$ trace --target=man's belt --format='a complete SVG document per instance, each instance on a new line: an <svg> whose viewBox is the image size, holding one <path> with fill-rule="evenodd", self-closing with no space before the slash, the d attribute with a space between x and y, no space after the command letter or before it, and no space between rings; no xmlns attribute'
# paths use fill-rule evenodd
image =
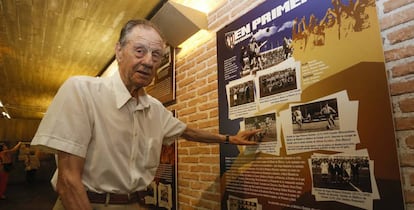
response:
<svg viewBox="0 0 414 210"><path fill-rule="evenodd" d="M87 191L87 195L91 203L108 204L124 204L137 203L144 204L144 192L142 191L138 191L133 193L127 194L123 194L103 193L98 193Z"/></svg>

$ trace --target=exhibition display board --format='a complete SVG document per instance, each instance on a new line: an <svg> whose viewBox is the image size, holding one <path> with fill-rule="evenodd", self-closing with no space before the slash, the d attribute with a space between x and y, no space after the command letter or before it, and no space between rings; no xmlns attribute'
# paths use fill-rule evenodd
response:
<svg viewBox="0 0 414 210"><path fill-rule="evenodd" d="M220 145L221 189L222 209L404 209L404 205L393 121L375 0L337 0L327 1L305 0L268 0L232 22L217 32L218 88L219 94L219 128L221 134L235 134L241 130L262 129L253 140L259 143L253 146Z"/></svg>

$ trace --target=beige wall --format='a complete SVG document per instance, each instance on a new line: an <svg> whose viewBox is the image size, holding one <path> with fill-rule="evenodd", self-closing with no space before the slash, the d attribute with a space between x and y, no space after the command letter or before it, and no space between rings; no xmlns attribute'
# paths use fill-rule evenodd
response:
<svg viewBox="0 0 414 210"><path fill-rule="evenodd" d="M414 209L414 158L414 16L414 0L377 0L377 7L381 28L381 35L384 41L384 50L393 106L398 144L398 148L400 155L404 193L408 209ZM208 15L209 23L208 31L214 35L188 53L178 55L177 70L177 103L168 109L176 109L180 119L192 126L216 132L218 131L218 110L216 41L215 32L253 8L263 2L263 0L228 0ZM181 139L179 145L178 165L179 203L180 209L220 209L220 173L219 150L218 145L210 145L188 142Z"/></svg>

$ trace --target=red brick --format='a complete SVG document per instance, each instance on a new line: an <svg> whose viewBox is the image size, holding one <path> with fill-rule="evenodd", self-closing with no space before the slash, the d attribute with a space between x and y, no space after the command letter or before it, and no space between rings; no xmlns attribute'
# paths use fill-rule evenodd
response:
<svg viewBox="0 0 414 210"><path fill-rule="evenodd" d="M181 101L185 101L190 99L194 99L197 95L198 94L194 91L190 92L188 92L184 94L180 94L176 97ZM178 95L178 92L177 93Z"/></svg>
<svg viewBox="0 0 414 210"><path fill-rule="evenodd" d="M193 180L197 181L199 180L199 176L198 175L194 173L186 172L183 171L178 174L180 174L179 176L183 179L189 180Z"/></svg>
<svg viewBox="0 0 414 210"><path fill-rule="evenodd" d="M410 182L410 185L413 186L414 186L414 174L410 174L409 178Z"/></svg>
<svg viewBox="0 0 414 210"><path fill-rule="evenodd" d="M210 156L206 157L200 157L199 160L200 163L209 163L207 164L217 163L219 162L219 158L214 156Z"/></svg>
<svg viewBox="0 0 414 210"><path fill-rule="evenodd" d="M207 59L211 57L216 56L216 52L217 53L215 48L211 48L210 50L209 48L207 52L203 54L198 57L197 57L196 61L197 65L199 63L206 62Z"/></svg>
<svg viewBox="0 0 414 210"><path fill-rule="evenodd" d="M207 64L205 63L200 63L198 64L192 68L188 70L187 74L193 76L197 74L198 72L205 71L206 67L207 69Z"/></svg>
<svg viewBox="0 0 414 210"><path fill-rule="evenodd" d="M189 84L194 82L195 80L195 76L187 76L187 77L177 82L177 86L180 87L187 86Z"/></svg>
<svg viewBox="0 0 414 210"><path fill-rule="evenodd" d="M195 111L197 111L195 107L191 107L184 109L180 111L179 110L179 115L182 116L189 115L195 113L197 112Z"/></svg>
<svg viewBox="0 0 414 210"><path fill-rule="evenodd" d="M189 69L193 68L195 66L195 62L193 61L191 62L187 62L182 66L177 65L176 68L177 66L177 70L181 70L179 71L184 72L188 70Z"/></svg>
<svg viewBox="0 0 414 210"><path fill-rule="evenodd" d="M208 119L208 114L206 113L201 113L197 112L199 113L189 116L189 122L192 122L200 120Z"/></svg>
<svg viewBox="0 0 414 210"><path fill-rule="evenodd" d="M188 164L178 164L178 171L188 171L190 167L189 166Z"/></svg>
<svg viewBox="0 0 414 210"><path fill-rule="evenodd" d="M213 74L211 75L207 78L207 79L209 83L214 82L216 82L218 78L218 75L217 74Z"/></svg>
<svg viewBox="0 0 414 210"><path fill-rule="evenodd" d="M188 86L189 90L194 90L203 86L207 84L207 82L205 78L201 78L203 79L198 79Z"/></svg>
<svg viewBox="0 0 414 210"><path fill-rule="evenodd" d="M414 128L414 117L400 117L395 119L396 125L396 129L397 131L406 130L413 130Z"/></svg>
<svg viewBox="0 0 414 210"><path fill-rule="evenodd" d="M199 162L199 158L198 157L190 156L186 156L188 157L183 157L179 158L180 164L181 162L184 163L197 163Z"/></svg>
<svg viewBox="0 0 414 210"><path fill-rule="evenodd" d="M216 76L217 72L217 67L215 66L211 67L207 67L209 68L205 69L202 71L197 72L196 77L198 79L204 78L202 79L204 79L209 75L215 74Z"/></svg>
<svg viewBox="0 0 414 210"><path fill-rule="evenodd" d="M189 153L190 151L190 155L196 155L205 154L209 155L210 153L210 149L207 147L193 147L195 148L190 148Z"/></svg>
<svg viewBox="0 0 414 210"><path fill-rule="evenodd" d="M201 196L201 192L197 191L187 188L188 189L180 188L179 189L179 194L187 195L193 197L199 198ZM192 173L192 174L196 175L193 173Z"/></svg>
<svg viewBox="0 0 414 210"><path fill-rule="evenodd" d="M413 9L414 11L414 6L410 6L401 11L400 11L397 13L385 16L385 17L380 20L381 26L381 30L384 30L407 22L414 19L414 14Z"/></svg>
<svg viewBox="0 0 414 210"><path fill-rule="evenodd" d="M395 44L404 41L414 38L414 25L410 25L412 26L408 26L395 31L388 34L387 37L391 44Z"/></svg>
<svg viewBox="0 0 414 210"><path fill-rule="evenodd" d="M190 167L190 171L192 172L196 172L211 173L211 167L208 165L198 165Z"/></svg>
<svg viewBox="0 0 414 210"><path fill-rule="evenodd" d="M414 2L414 0L389 0L386 2L384 2L384 13L387 13L391 11L399 8L405 5L407 5L412 2Z"/></svg>
<svg viewBox="0 0 414 210"><path fill-rule="evenodd" d="M213 120L211 120L199 123L199 128L202 129L213 127L218 125L218 121L215 119Z"/></svg>
<svg viewBox="0 0 414 210"><path fill-rule="evenodd" d="M410 154L404 153L405 154L401 154L400 163L401 167L414 167L414 154Z"/></svg>
<svg viewBox="0 0 414 210"><path fill-rule="evenodd" d="M177 153L178 151L178 155L188 155L188 150L185 148L178 148Z"/></svg>
<svg viewBox="0 0 414 210"><path fill-rule="evenodd" d="M414 80L409 80L411 81L398 82L390 84L390 91L391 95L395 96L396 95L401 95L401 94L414 92Z"/></svg>
<svg viewBox="0 0 414 210"><path fill-rule="evenodd" d="M405 139L406 144L409 148L414 149L414 135L410 136Z"/></svg>
<svg viewBox="0 0 414 210"><path fill-rule="evenodd" d="M183 140L185 141L181 141L179 145L180 149L182 147L195 147L199 145L199 144L198 142ZM187 154L189 154L188 152Z"/></svg>
<svg viewBox="0 0 414 210"><path fill-rule="evenodd" d="M407 203L414 203L414 192L410 190L404 190L404 195L406 204Z"/></svg>
<svg viewBox="0 0 414 210"><path fill-rule="evenodd" d="M216 110L213 110L209 112L209 117L211 118L219 116L218 115L218 109L214 109Z"/></svg>
<svg viewBox="0 0 414 210"><path fill-rule="evenodd" d="M219 106L218 105L216 101L211 102L205 103L199 106L199 110L204 111L208 110L215 109Z"/></svg>
<svg viewBox="0 0 414 210"><path fill-rule="evenodd" d="M406 98L408 99L403 99L403 100L399 102L400 106L400 108L403 113L412 112L414 111L414 98Z"/></svg>
<svg viewBox="0 0 414 210"><path fill-rule="evenodd" d="M192 107L202 103L208 100L206 99L209 97L205 96L200 96L196 98L189 101L188 102L188 106Z"/></svg>
<svg viewBox="0 0 414 210"><path fill-rule="evenodd" d="M389 50L384 52L386 62L388 62L398 60L412 56L414 56L414 45L411 45L406 47ZM413 13L414 15L414 12Z"/></svg>
<svg viewBox="0 0 414 210"><path fill-rule="evenodd" d="M217 173L217 175L201 174L200 173L199 179L200 177L200 181L214 181L219 180L219 176Z"/></svg>
<svg viewBox="0 0 414 210"><path fill-rule="evenodd" d="M394 67L392 69L392 73L393 77L405 76L406 75L414 73L414 60L413 62L405 63L402 64Z"/></svg>
<svg viewBox="0 0 414 210"><path fill-rule="evenodd" d="M197 92L198 95L202 95L213 91L217 91L217 84L215 83L211 83L213 84L207 84L209 85L200 88Z"/></svg>

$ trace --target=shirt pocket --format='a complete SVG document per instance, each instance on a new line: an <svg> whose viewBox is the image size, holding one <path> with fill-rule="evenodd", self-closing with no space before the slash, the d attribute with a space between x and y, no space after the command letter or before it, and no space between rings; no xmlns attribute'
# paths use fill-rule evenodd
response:
<svg viewBox="0 0 414 210"><path fill-rule="evenodd" d="M162 141L152 138L148 140L150 142L144 153L144 158L145 162L144 163L144 167L147 169L155 169L158 167L160 160L161 151L162 145Z"/></svg>

